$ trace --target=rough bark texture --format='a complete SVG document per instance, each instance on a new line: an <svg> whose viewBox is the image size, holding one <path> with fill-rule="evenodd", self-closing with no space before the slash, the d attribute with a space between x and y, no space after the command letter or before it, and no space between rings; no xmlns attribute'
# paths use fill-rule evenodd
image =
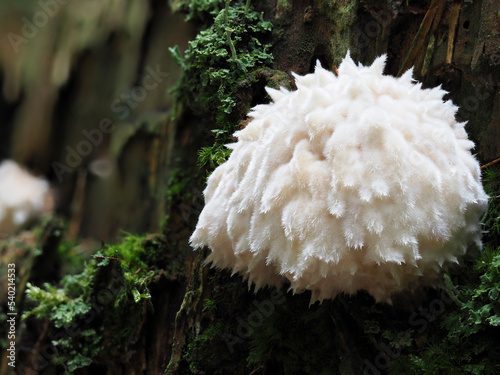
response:
<svg viewBox="0 0 500 375"><path fill-rule="evenodd" d="M3 5L7 11L0 14L0 35L14 33L24 38L19 44L7 38L0 39L0 82L4 91L0 103L0 157L10 157L32 168L36 173L47 175L58 189L58 213L68 221L64 226L57 220L45 227L46 235L39 238L24 234L22 246L7 243L1 247L2 265L14 261L18 270L18 305L22 310L26 283L58 282L61 273L56 250L60 233L73 240L113 241L121 230L143 233L162 233L153 247L160 255L153 267L160 271L150 287L151 300L135 306L139 317L130 328L130 343L120 355L102 355L77 373L118 374L343 374L384 373L388 367L375 361L381 353L390 353L363 324L369 314L384 315L391 322L408 322L411 312L404 308L385 306L373 307L373 301L363 293L308 307L308 294L293 296L283 291L264 290L254 295L238 277L203 267L204 252L192 253L187 241L203 204L204 172L196 167L198 149L214 141L206 130L218 127L182 107L173 120L174 97L166 93L174 87L182 72L175 64L167 48L178 44L183 51L202 25L184 21L187 1L75 1L59 7L48 23L32 34L23 34L24 17L30 21L39 7ZM460 108L459 117L468 121L467 128L482 165L500 157L500 4L495 1L428 1L278 0L251 2L274 25L272 37L274 64L238 85L235 128L248 106L268 101L262 88L278 76L276 72L305 74L312 71L316 60L332 70L350 49L353 60L367 64L383 52L389 55L385 74L398 75L414 65L414 78L431 87L441 84ZM29 320L18 330L18 357L26 365L16 373L36 374L44 372L31 363L47 344L52 327L47 320ZM99 128L102 122L114 128L93 145L85 134ZM99 286L108 284L114 265L99 272ZM427 330L409 338L419 349L425 345ZM183 273L162 272L175 263L183 263ZM51 366L45 373L63 373L61 367ZM174 179L179 170L190 177L185 180ZM0 375L10 373L3 358ZM34 249L43 246L43 256L36 258ZM430 292L423 302L441 295L437 292ZM115 332L105 327L104 340ZM2 281L0 303L5 306ZM179 190L172 191L172 183L179 183ZM85 151L84 141L91 145L89 153ZM168 214L167 225L160 222Z"/></svg>

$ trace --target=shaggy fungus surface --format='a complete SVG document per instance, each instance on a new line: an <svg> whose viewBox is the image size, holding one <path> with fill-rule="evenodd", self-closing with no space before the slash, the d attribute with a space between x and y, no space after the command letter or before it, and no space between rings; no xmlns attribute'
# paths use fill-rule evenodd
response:
<svg viewBox="0 0 500 375"><path fill-rule="evenodd" d="M457 262L471 244L480 245L481 229L480 218L486 207L488 198L481 185L479 164L470 151L475 146L468 138L463 124L454 120L457 109L451 101L443 101L444 91L439 88L425 89L413 81L411 69L400 78L383 75L386 56L379 57L369 66L356 65L348 54L339 67L337 76L317 65L314 73L295 77L297 91L266 89L274 102L257 106L248 114L252 119L244 129L236 132L237 142L227 146L232 150L229 159L211 174L204 192L205 204L189 243L195 248L208 247L212 251L206 260L217 267L230 269L241 274L258 288L267 285L280 286L285 278L295 292L312 290L312 301L334 298L338 293L353 293L364 289L378 301L390 301L392 294L424 285L432 285L438 282L442 267Z"/></svg>
<svg viewBox="0 0 500 375"><path fill-rule="evenodd" d="M46 180L32 176L16 163L10 160L5 160L0 165L0 238L12 234L33 219L45 212L49 212L52 208L53 203L53 199L49 184Z"/></svg>

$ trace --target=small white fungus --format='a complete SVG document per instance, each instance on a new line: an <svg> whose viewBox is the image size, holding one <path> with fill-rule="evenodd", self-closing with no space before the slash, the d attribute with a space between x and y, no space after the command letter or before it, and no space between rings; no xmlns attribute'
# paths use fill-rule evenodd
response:
<svg viewBox="0 0 500 375"><path fill-rule="evenodd" d="M442 267L457 260L473 242L480 246L481 230L479 220L487 205L487 197L481 184L479 164L471 153L474 143L468 139L463 123L455 121L456 108L451 101L443 101L445 91L439 88L422 89L420 83L413 83L411 70L399 78L383 75L386 55L379 57L368 67L354 64L348 53L338 69L338 76L317 65L314 73L303 76L295 75L297 91L267 89L274 103L256 106L249 115L253 119L244 129L236 132L237 142L228 146L232 151L231 157L211 174L204 192L205 204L190 242L194 248L209 247L212 251L207 260L217 267L230 269L241 274L258 288L267 285L280 286L286 277L295 292L312 290L312 301L332 298L341 292L351 294L364 289L378 301L389 301L392 294L417 287L436 283Z"/></svg>
<svg viewBox="0 0 500 375"><path fill-rule="evenodd" d="M0 163L0 238L13 234L17 230L21 228L31 220L52 208L52 195L49 184L46 180L34 177L13 161L6 160Z"/></svg>

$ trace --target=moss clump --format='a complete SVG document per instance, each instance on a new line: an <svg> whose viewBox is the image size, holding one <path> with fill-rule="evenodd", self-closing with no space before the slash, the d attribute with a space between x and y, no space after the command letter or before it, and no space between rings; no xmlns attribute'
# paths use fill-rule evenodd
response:
<svg viewBox="0 0 500 375"><path fill-rule="evenodd" d="M127 234L119 244L104 246L94 259L88 262L80 274L64 276L56 286L46 283L39 287L29 283L26 294L33 307L23 315L23 320L32 316L49 320L56 333L50 338L56 354L52 360L54 364L64 366L65 374L71 374L81 368L88 366L99 356L113 356L119 358L137 338L137 332L146 314L149 301L151 297L149 287L160 279L163 270L149 269L148 265L160 265L162 260L157 259L157 249L161 244L161 237L146 237Z"/></svg>
<svg viewBox="0 0 500 375"><path fill-rule="evenodd" d="M220 10L213 20L213 24L198 34L194 40L189 43L189 47L182 56L177 46L170 49L178 64L183 68L184 73L175 91L179 103L184 105L213 124L217 123L217 129L213 130L216 140L215 144L202 150L199 159L199 165L209 164L213 167L225 161L229 155L229 151L222 146L229 141L231 135L234 131L234 125L238 117L234 110L237 104L235 96L239 82L252 72L267 65L272 62L272 56L270 52L271 44L264 42L269 39L272 26L270 22L264 21L261 14L251 9L249 2L245 3L240 2L230 5L230 1L226 0L224 9Z"/></svg>
<svg viewBox="0 0 500 375"><path fill-rule="evenodd" d="M231 113L235 104L233 97L236 83L249 72L272 62L272 55L268 52L271 46L260 41L271 31L272 24L263 20L261 14L252 10L245 11L245 6L241 3L237 3L230 7L226 1L226 6L214 19L212 26L200 32L193 41L189 42L189 47L182 58L177 46L171 49L172 54L184 71L184 75L175 91L181 103L186 104L200 114L215 113L220 118L224 118Z"/></svg>
<svg viewBox="0 0 500 375"><path fill-rule="evenodd" d="M52 339L51 343L58 354L53 360L54 364L64 365L66 374L71 374L78 369L87 366L92 362L92 358L99 352L98 345L101 338L98 332L86 326L82 330L81 322L92 309L91 299L93 287L93 279L96 269L95 264L88 264L81 274L75 275L67 275L60 282L58 287L45 282L41 288L28 283L26 294L29 301L37 305L23 315L23 320L32 316L49 319L52 325L58 332Z"/></svg>

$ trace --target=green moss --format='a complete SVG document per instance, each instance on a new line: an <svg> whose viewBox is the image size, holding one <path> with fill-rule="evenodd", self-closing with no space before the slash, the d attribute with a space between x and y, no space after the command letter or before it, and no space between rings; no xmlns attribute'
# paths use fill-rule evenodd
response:
<svg viewBox="0 0 500 375"><path fill-rule="evenodd" d="M80 369L88 366L92 363L92 359L98 354L100 349L99 345L101 340L101 336L97 334L94 329L88 329L80 332L81 337L85 339L76 342L69 337L59 339L52 342L54 346L60 349L64 349L65 355L56 357L54 360L54 364L64 366L66 374L71 374Z"/></svg>
<svg viewBox="0 0 500 375"><path fill-rule="evenodd" d="M200 32L193 41L189 42L189 47L182 58L178 47L171 48L171 52L185 72L176 90L179 100L201 114L215 113L222 118L231 113L235 104L231 97L234 92L234 87L241 78L250 71L269 63L272 59L272 55L268 52L270 45L263 44L260 39L271 31L272 24L263 20L258 12L252 11L245 12L245 6L241 3L237 3L232 6L227 6L214 18L212 26Z"/></svg>
<svg viewBox="0 0 500 375"><path fill-rule="evenodd" d="M80 368L88 366L98 354L119 357L136 339L138 330L146 312L151 297L149 286L158 281L164 270L150 269L150 265L157 265L163 263L158 258L157 248L161 245L161 238L140 236L127 234L119 244L105 245L95 257L86 264L82 273L65 275L57 285L45 283L41 287L29 284L26 293L32 307L23 316L23 320L33 316L42 319L48 319L57 332L52 342L58 354L53 360L54 364L64 366L66 374L71 374ZM62 248L61 253L67 252Z"/></svg>
<svg viewBox="0 0 500 375"><path fill-rule="evenodd" d="M188 186L191 177L185 169L179 168L175 168L171 173L170 179L168 185L167 196L167 200L172 201L176 196L187 193L185 188Z"/></svg>
<svg viewBox="0 0 500 375"><path fill-rule="evenodd" d="M188 345L184 358L189 364L189 368L193 374L198 374L205 373L208 367L213 369L210 373L217 374L224 374L222 369L217 370L215 366L211 366L210 361L217 361L217 352L212 349L216 347L224 329L221 323L216 323L209 326L199 335L192 341Z"/></svg>
<svg viewBox="0 0 500 375"><path fill-rule="evenodd" d="M212 19L220 10L223 6L224 2L223 0L169 0L171 8L175 11L183 11L186 15L186 21L199 21L205 23Z"/></svg>
<svg viewBox="0 0 500 375"><path fill-rule="evenodd" d="M217 309L217 306L215 300L206 298L204 301L204 310L205 310L210 313L215 313Z"/></svg>
<svg viewBox="0 0 500 375"><path fill-rule="evenodd" d="M215 169L219 165L225 162L231 153L231 150L226 148L224 145L217 141L213 146L202 147L199 151L198 156L198 166L201 168L207 165L211 169Z"/></svg>
<svg viewBox="0 0 500 375"><path fill-rule="evenodd" d="M239 116L235 111L237 103L236 95L239 82L254 71L271 63L272 57L270 52L271 45L265 42L269 37L272 26L270 22L264 21L261 14L251 9L248 3L236 2L231 6L227 0L225 6L213 19L213 24L200 32L193 41L189 42L189 47L182 56L177 46L170 49L178 64L183 68L184 73L175 91L179 104L186 106L210 123L209 127L214 128L215 141L213 145L202 149L199 155L199 166L209 165L213 168L226 160L230 152L222 147L228 142L235 129L235 124Z"/></svg>
<svg viewBox="0 0 500 375"><path fill-rule="evenodd" d="M93 267L88 267L80 274L75 276L69 275L65 277L61 280L62 287L59 288L47 283L43 284L42 288L35 286L30 283L27 284L27 288L26 295L28 299L38 304L38 305L28 312L23 315L23 320L32 315L42 318L50 318L55 327L59 328L75 320L77 316L87 313L91 307L88 301L90 295L92 279L91 275L94 271Z"/></svg>
<svg viewBox="0 0 500 375"><path fill-rule="evenodd" d="M53 359L53 363L64 365L66 374L71 374L78 369L91 363L92 357L99 352L98 346L101 336L93 329L93 335L80 335L73 337L68 334L64 334L64 329L70 327L72 331L76 330L82 334L79 324L83 317L92 309L91 298L93 287L93 276L96 270L95 265L87 265L82 273L75 275L69 275L64 277L58 286L51 285L47 283L40 287L28 283L26 295L29 301L37 306L24 313L22 318L26 319L31 316L48 319L57 330L63 333L51 342L59 355Z"/></svg>

